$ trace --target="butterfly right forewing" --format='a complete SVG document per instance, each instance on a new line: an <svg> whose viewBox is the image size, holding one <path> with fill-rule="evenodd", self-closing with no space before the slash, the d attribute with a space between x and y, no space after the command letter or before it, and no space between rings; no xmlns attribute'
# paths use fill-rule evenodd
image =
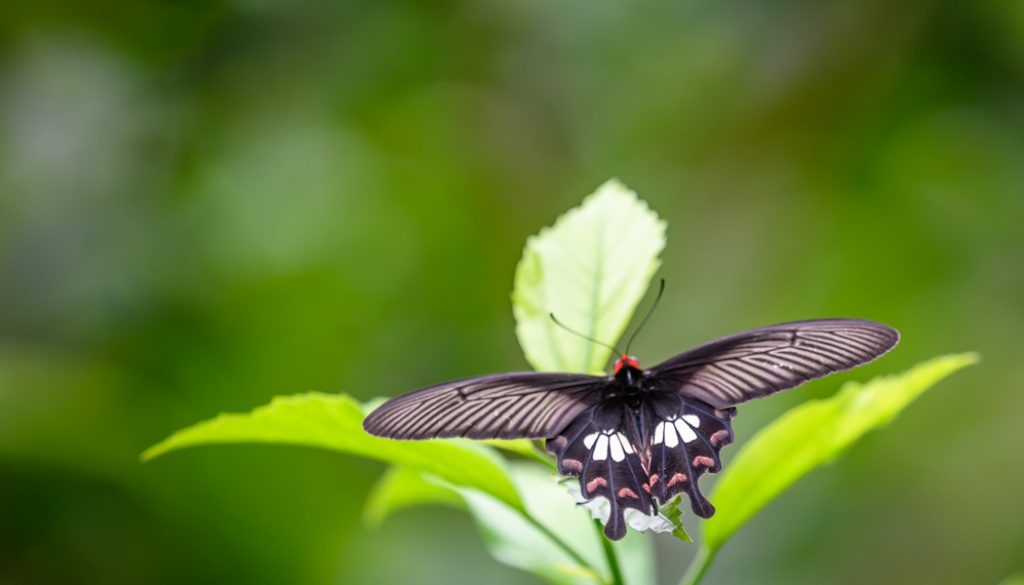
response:
<svg viewBox="0 0 1024 585"><path fill-rule="evenodd" d="M664 391L677 392L708 404L718 409L728 408L751 399L766 396L828 374L862 365L880 356L896 345L900 336L894 329L876 322L858 319L822 319L779 324L752 330L713 341L678 355L648 370L649 383Z"/></svg>

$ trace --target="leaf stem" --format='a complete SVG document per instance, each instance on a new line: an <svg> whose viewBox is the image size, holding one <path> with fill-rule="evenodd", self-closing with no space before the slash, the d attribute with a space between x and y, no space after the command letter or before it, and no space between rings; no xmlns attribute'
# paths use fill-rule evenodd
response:
<svg viewBox="0 0 1024 585"><path fill-rule="evenodd" d="M716 554L705 546L701 546L678 585L698 585L702 580L709 568Z"/></svg>
<svg viewBox="0 0 1024 585"><path fill-rule="evenodd" d="M598 538L602 544L603 549L611 575L613 585L624 585L625 582L623 578L614 547L611 541L604 536L602 523L598 520L594 518L594 523L598 533Z"/></svg>
<svg viewBox="0 0 1024 585"><path fill-rule="evenodd" d="M589 570L596 575L600 573L585 559L574 549L562 539L530 514L524 511L523 516L529 523L545 535L575 561L580 566Z"/></svg>

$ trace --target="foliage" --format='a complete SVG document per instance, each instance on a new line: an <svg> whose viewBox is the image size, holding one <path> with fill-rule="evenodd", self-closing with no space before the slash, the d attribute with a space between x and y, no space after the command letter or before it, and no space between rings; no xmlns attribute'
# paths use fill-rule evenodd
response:
<svg viewBox="0 0 1024 585"><path fill-rule="evenodd" d="M941 356L920 364L901 374L876 378L864 384L850 382L831 398L807 402L793 408L753 436L726 469L710 496L718 508L716 515L706 521L701 549L684 582L695 583L727 540L766 505L799 479L814 469L832 461L848 449L867 432L887 424L915 399L947 376L978 361L978 354L965 353Z"/></svg>
<svg viewBox="0 0 1024 585"><path fill-rule="evenodd" d="M369 524L378 524L398 510L418 505L437 504L466 508L475 519L491 553L498 561L529 571L556 585L609 583L638 585L655 581L651 539L634 532L621 542L610 544L594 528L588 513L574 505L567 490L556 482L550 467L535 465L536 461L551 462L530 440L474 442L447 440L397 442L369 436L360 428L364 412L376 404L361 405L349 396L307 394L280 398L248 414L229 414L185 428L143 453L145 461L180 448L217 443L273 443L319 447L387 462L392 465L371 493L364 513ZM528 361L538 370L600 372L610 351L555 327L549 315L554 312L568 325L595 339L614 341L624 330L659 264L658 255L664 246L664 222L618 182L610 181L556 223L528 241L516 274L512 298L519 339ZM762 508L806 473L836 458L866 432L890 422L903 408L944 377L978 360L975 353L937 357L902 374L846 386L832 398L799 405L757 434L733 461L712 494L719 513L705 524L704 542L684 582L699 582L721 546ZM689 541L679 509L673 502L665 512L678 538ZM526 459L508 466L499 455L499 449Z"/></svg>
<svg viewBox="0 0 1024 585"><path fill-rule="evenodd" d="M181 430L144 452L142 460L148 460L173 450L199 445L222 443L271 443L323 448L361 456L432 473L452 484L477 489L517 509L522 509L523 505L506 472L502 460L469 441L437 441L400 443L368 435L362 429L363 411L360 405L350 397L314 393L276 398L268 405L258 408L248 414L224 414Z"/></svg>
<svg viewBox="0 0 1024 585"><path fill-rule="evenodd" d="M978 355L971 353L942 356L924 362L901 374L876 378L865 384L850 382L831 398L807 402L795 407L761 430L745 444L741 452L732 460L713 490L712 497L720 511L704 524L704 545L715 552L744 524L768 503L808 472L835 459L869 431L887 424L914 400L939 381L962 368L977 362Z"/></svg>
<svg viewBox="0 0 1024 585"><path fill-rule="evenodd" d="M583 201L582 205L566 213L551 227L528 239L516 272L512 297L518 338L528 361L536 370L587 373L601 373L606 369L610 349L588 342L556 325L551 318L552 314L569 327L594 339L610 343L619 338L660 263L658 256L665 244L665 223L630 191L617 181L611 179Z"/></svg>

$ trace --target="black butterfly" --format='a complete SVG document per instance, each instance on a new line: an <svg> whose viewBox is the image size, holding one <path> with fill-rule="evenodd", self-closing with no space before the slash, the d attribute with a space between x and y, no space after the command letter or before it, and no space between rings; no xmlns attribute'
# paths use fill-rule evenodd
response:
<svg viewBox="0 0 1024 585"><path fill-rule="evenodd" d="M626 534L625 508L633 508L650 515L680 492L686 493L697 516L712 517L714 508L701 492L697 482L702 473L720 471L719 449L733 440L731 421L737 404L796 386L809 380L864 364L884 354L898 343L899 332L880 323L856 319L822 319L771 325L722 338L678 355L644 371L633 356L621 355L611 376L525 372L476 377L432 386L390 400L369 415L362 426L373 435L398 439L465 437L476 439L546 438L547 449L556 455L560 474L578 476L584 498L603 496L611 502L611 512L604 532L610 539L620 539Z"/></svg>

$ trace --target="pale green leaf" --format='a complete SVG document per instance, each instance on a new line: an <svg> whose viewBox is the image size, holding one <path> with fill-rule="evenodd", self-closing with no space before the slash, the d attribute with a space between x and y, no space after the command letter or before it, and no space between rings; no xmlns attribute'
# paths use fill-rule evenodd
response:
<svg viewBox="0 0 1024 585"><path fill-rule="evenodd" d="M528 361L536 370L588 373L601 373L607 365L609 350L563 330L549 319L552 313L569 327L605 343L614 344L625 328L659 265L658 256L665 244L665 222L632 192L616 180L610 180L585 199L582 205L561 216L554 225L528 240L516 272L512 298L518 338Z"/></svg>
<svg viewBox="0 0 1024 585"><path fill-rule="evenodd" d="M718 511L705 525L705 545L713 555L741 526L790 485L813 469L834 459L868 431L886 424L916 398L935 384L956 371L979 361L976 353L965 353L938 357L920 364L901 374L876 378L865 384L848 383L834 396L828 399L808 402L794 408L756 434L738 454L715 486L711 498Z"/></svg>
<svg viewBox="0 0 1024 585"><path fill-rule="evenodd" d="M501 459L486 447L460 440L398 441L370 436L361 427L364 414L361 405L349 396L310 393L276 398L269 404L244 414L224 414L181 430L145 451L141 457L145 461L180 448L221 443L261 443L294 445L322 448L378 460L428 472L454 485L472 487L492 496L516 509L522 509L522 501L511 481Z"/></svg>
<svg viewBox="0 0 1024 585"><path fill-rule="evenodd" d="M597 531L589 513L577 505L567 489L548 471L530 464L514 464L511 473L514 482L524 496L529 514L561 541L571 547L591 567L598 567L602 574L597 574L574 560L545 534L522 515L490 497L473 490L458 489L464 496L492 554L503 563L529 571L556 585L590 585L607 581L608 569ZM655 582L654 559L649 540L641 534L631 532L626 538L613 544L628 585L643 585Z"/></svg>
<svg viewBox="0 0 1024 585"><path fill-rule="evenodd" d="M392 466L378 481L369 493L364 509L364 521L371 526L378 526L388 517L399 510L422 505L442 505L464 508L462 497L457 492L438 481L432 479L420 471L404 467Z"/></svg>

